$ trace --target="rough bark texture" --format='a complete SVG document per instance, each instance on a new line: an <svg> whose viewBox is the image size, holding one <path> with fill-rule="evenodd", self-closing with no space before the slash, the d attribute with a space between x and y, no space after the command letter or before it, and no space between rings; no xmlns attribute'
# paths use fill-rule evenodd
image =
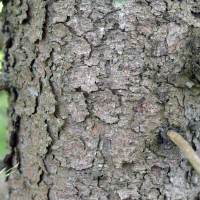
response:
<svg viewBox="0 0 200 200"><path fill-rule="evenodd" d="M200 4L194 0L173 1L169 0L131 0L123 1L101 0L92 1L88 0L43 1L39 0L12 0L5 5L6 19L4 30L7 36L5 52L4 71L12 77L11 86L8 90L10 102L8 131L10 135L9 140L9 151L5 160L9 168L19 162L18 171L9 177L10 200L26 200L30 199L39 200L62 200L66 199L75 200L123 200L128 199L193 200L199 198L200 190L200 176L196 173L177 147L166 138L166 132L172 128L184 136L200 156L200 62L199 58L200 48Z"/></svg>

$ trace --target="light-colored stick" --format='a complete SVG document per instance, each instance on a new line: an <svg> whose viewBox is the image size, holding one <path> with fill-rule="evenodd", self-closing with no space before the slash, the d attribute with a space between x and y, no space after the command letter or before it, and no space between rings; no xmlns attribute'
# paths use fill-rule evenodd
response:
<svg viewBox="0 0 200 200"><path fill-rule="evenodd" d="M167 132L167 136L181 149L183 153L186 157L197 172L198 173L200 174L200 158L198 157L196 153L186 140L180 135L176 132L172 130L171 130Z"/></svg>

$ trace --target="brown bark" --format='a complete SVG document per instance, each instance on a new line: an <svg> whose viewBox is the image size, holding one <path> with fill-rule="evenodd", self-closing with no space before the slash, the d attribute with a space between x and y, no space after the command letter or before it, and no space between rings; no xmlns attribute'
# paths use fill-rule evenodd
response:
<svg viewBox="0 0 200 200"><path fill-rule="evenodd" d="M199 2L192 0L187 1L155 0L132 0L122 1L100 0L96 1L84 0L46 1L14 0L8 2L5 7L7 26L4 31L7 36L5 52L4 71L12 77L9 89L9 116L8 131L10 135L9 140L8 154L5 160L8 168L20 162L17 172L11 175L8 180L9 184L10 200L25 200L32 199L36 200L87 199L115 200L136 199L172 199L199 199L200 187L200 176L196 173L177 147L166 138L167 131L171 129L180 131L200 156L199 130L200 124L199 119L200 115L199 103L200 87L199 52L200 42Z"/></svg>

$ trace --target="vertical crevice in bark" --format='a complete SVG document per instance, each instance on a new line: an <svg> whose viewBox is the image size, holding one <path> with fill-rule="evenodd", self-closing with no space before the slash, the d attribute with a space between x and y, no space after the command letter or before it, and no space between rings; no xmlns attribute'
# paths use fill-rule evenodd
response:
<svg viewBox="0 0 200 200"><path fill-rule="evenodd" d="M9 80L8 76L4 73L5 74L1 74L0 77L0 91L3 90L4 90L8 89L9 85Z"/></svg>

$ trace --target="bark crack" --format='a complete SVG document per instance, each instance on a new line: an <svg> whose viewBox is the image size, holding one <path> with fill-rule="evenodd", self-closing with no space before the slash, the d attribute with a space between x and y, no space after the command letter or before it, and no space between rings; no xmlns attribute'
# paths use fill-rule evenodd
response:
<svg viewBox="0 0 200 200"><path fill-rule="evenodd" d="M13 158L16 153L17 157L18 160L16 161L19 162L20 162L20 155L18 152L17 143L18 145L18 137L20 126L20 120L21 120L20 116L17 116L16 119L17 120L13 122L13 131L12 131L10 136L9 139L9 144L12 149L11 153L6 155L5 159L4 160L5 165L6 163L7 169L13 168L11 167L15 166L13 164ZM19 164L18 170L19 168L20 170L20 163Z"/></svg>
<svg viewBox="0 0 200 200"><path fill-rule="evenodd" d="M10 78L8 74L2 73L4 74L0 74L0 90L5 90L9 88L10 87L9 83L10 85Z"/></svg>

